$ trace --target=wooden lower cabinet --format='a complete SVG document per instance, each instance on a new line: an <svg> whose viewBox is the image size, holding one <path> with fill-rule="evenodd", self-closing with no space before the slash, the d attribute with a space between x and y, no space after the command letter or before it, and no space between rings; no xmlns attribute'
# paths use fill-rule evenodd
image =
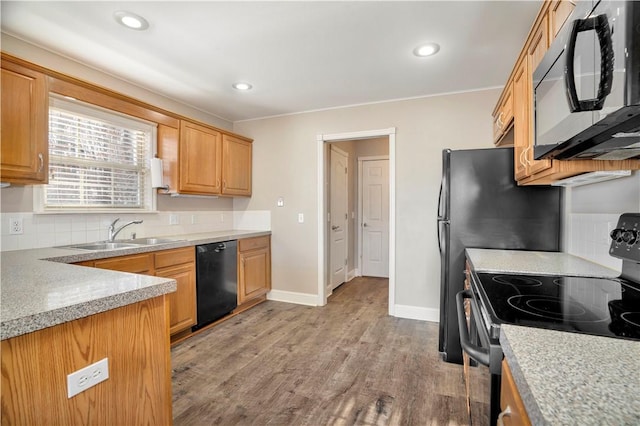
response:
<svg viewBox="0 0 640 426"><path fill-rule="evenodd" d="M271 288L271 265L270 242L270 236L264 236L239 240L238 245L238 306L251 300L265 295Z"/></svg>
<svg viewBox="0 0 640 426"><path fill-rule="evenodd" d="M168 425L172 424L171 366L168 330L168 303L165 295L150 299L1 341L1 404L1 425ZM67 375L96 362L108 358L109 378L70 399L67 393Z"/></svg>
<svg viewBox="0 0 640 426"><path fill-rule="evenodd" d="M509 365L504 358L502 364L501 386L500 407L502 411L499 418L505 426L511 425L526 426L530 426L531 423L515 383Z"/></svg>
<svg viewBox="0 0 640 426"><path fill-rule="evenodd" d="M196 285L195 252L194 246L148 253L122 256L111 258L76 263L83 266L92 266L97 268L149 275L175 279L177 283L177 291L167 295L170 307L170 334L176 334L196 324L197 317L196 308Z"/></svg>
<svg viewBox="0 0 640 426"><path fill-rule="evenodd" d="M177 288L176 292L169 294L170 310L170 334L172 335L182 331L196 324L197 317L196 304L196 281L195 258L195 251L192 246L187 249L181 249L164 251L156 254L156 269L159 264L164 264L161 260L172 258L177 262L181 263L161 268L155 270L155 275L157 276L175 279L177 283Z"/></svg>

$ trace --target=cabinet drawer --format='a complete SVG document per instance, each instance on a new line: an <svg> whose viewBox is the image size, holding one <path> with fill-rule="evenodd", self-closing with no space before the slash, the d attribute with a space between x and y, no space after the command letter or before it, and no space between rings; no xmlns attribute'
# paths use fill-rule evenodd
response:
<svg viewBox="0 0 640 426"><path fill-rule="evenodd" d="M162 251L155 253L155 269L171 266L194 262L195 260L195 251L194 247L188 247L184 248L174 249Z"/></svg>
<svg viewBox="0 0 640 426"><path fill-rule="evenodd" d="M262 236L264 237L259 237L243 239L239 240L238 243L239 250L240 252L268 247L269 245L270 236Z"/></svg>
<svg viewBox="0 0 640 426"><path fill-rule="evenodd" d="M144 274L153 271L153 257L149 254L141 254L139 255L135 255L125 256L95 261L95 268L114 270L125 272L138 273Z"/></svg>

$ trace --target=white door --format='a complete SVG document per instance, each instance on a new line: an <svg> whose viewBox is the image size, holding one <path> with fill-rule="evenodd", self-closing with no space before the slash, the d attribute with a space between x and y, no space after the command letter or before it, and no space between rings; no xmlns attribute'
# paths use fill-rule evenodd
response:
<svg viewBox="0 0 640 426"><path fill-rule="evenodd" d="M362 161L361 202L361 232L362 240L361 263L363 276L388 277L389 271L389 161L385 160L368 160Z"/></svg>
<svg viewBox="0 0 640 426"><path fill-rule="evenodd" d="M348 155L344 152L331 145L330 156L330 219L328 228L330 245L330 278L328 286L329 293L346 280L347 268L348 247L347 243L348 207Z"/></svg>

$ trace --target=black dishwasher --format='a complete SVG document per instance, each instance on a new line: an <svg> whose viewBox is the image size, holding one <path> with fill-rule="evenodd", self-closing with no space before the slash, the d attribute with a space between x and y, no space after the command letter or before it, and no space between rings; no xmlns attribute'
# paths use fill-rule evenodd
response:
<svg viewBox="0 0 640 426"><path fill-rule="evenodd" d="M197 323L192 329L194 331L224 316L234 310L237 306L237 241L233 240L196 246L196 277L197 299Z"/></svg>

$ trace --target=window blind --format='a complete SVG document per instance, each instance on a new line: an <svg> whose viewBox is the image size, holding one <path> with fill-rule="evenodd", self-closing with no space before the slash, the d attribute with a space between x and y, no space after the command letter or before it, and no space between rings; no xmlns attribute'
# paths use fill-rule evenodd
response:
<svg viewBox="0 0 640 426"><path fill-rule="evenodd" d="M97 208L104 209L148 209L151 194L148 175L148 160L150 156L152 127L147 124L134 121L116 114L111 116L103 111L57 99L51 105L49 111L49 184L44 187L44 204L47 209Z"/></svg>

